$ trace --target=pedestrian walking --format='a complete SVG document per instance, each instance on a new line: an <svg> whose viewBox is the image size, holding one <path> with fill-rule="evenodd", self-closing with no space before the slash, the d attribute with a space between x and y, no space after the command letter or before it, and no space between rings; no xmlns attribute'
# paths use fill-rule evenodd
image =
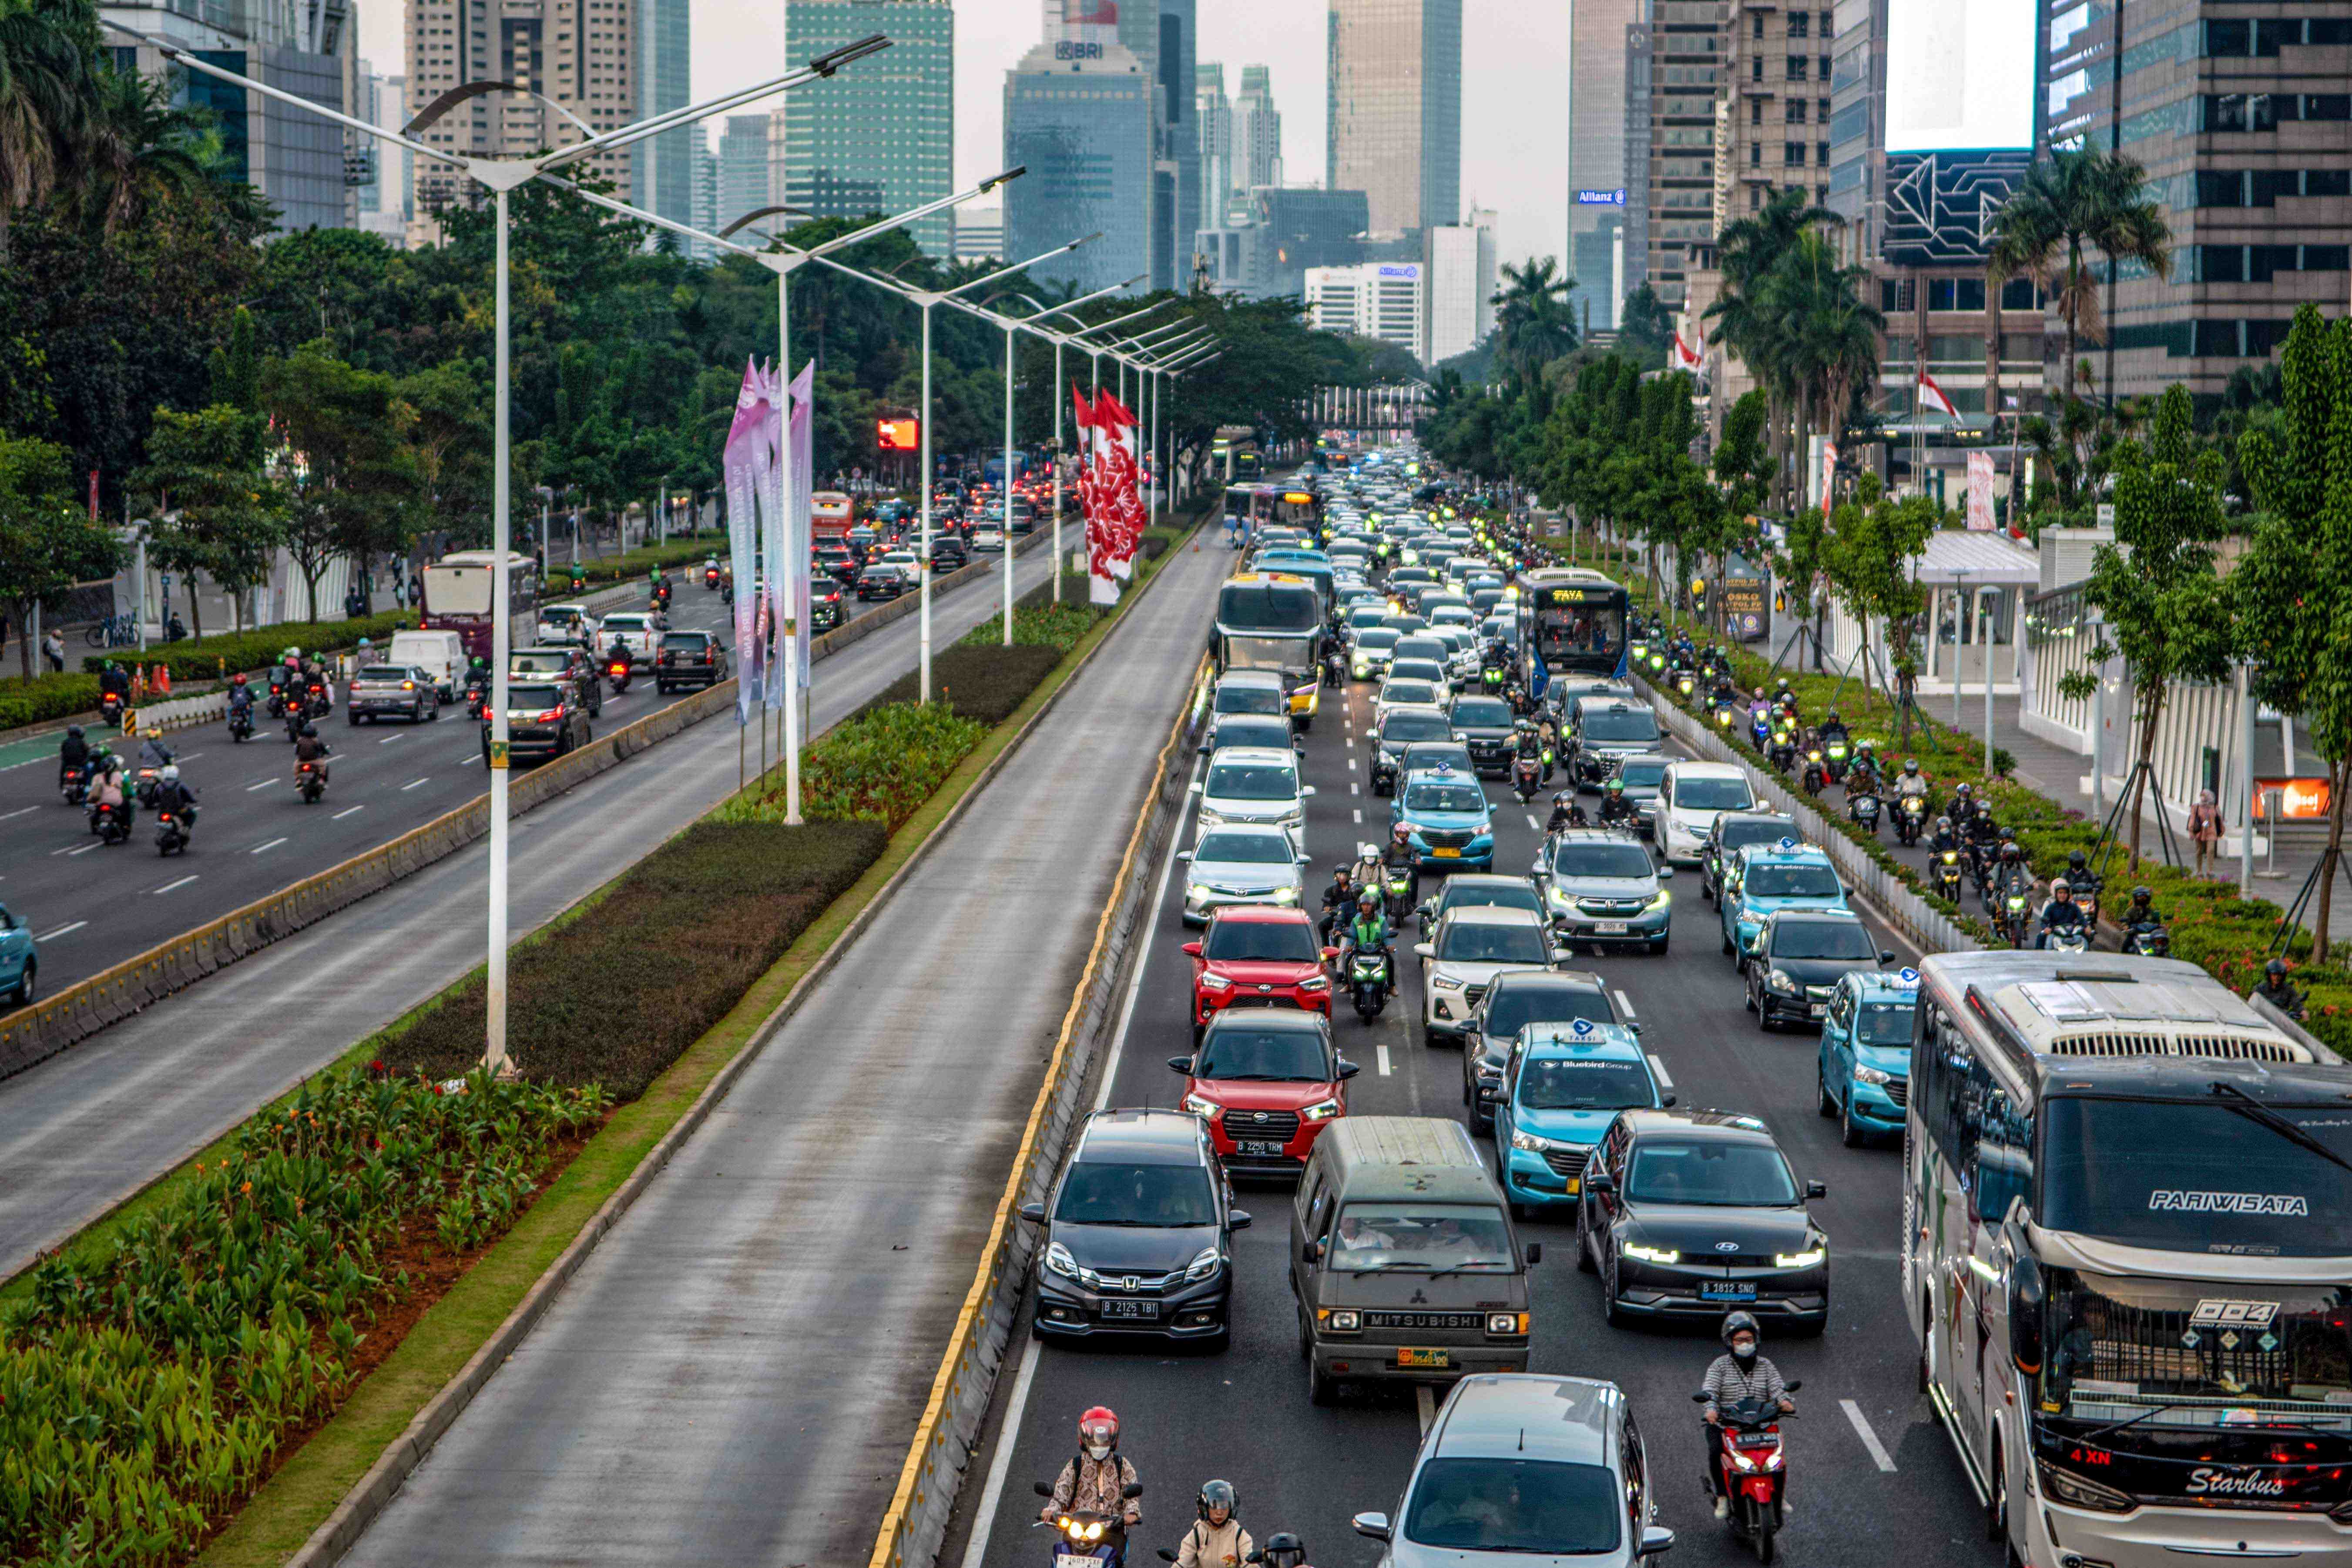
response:
<svg viewBox="0 0 2352 1568"><path fill-rule="evenodd" d="M2202 789L2190 810L2188 822L2188 832L2195 846L2195 874L2200 877L2208 876L2216 859L2221 821L2213 790Z"/></svg>

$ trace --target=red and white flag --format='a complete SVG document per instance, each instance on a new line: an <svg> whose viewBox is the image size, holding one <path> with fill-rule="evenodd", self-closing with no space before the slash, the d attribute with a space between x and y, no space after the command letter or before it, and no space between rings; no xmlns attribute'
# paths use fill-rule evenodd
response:
<svg viewBox="0 0 2352 1568"><path fill-rule="evenodd" d="M1111 394L1090 395L1073 386L1073 395L1084 461L1076 482L1087 537L1090 603L1116 604L1120 580L1129 577L1142 527L1141 511L1135 483L1135 448L1132 438L1133 416Z"/></svg>
<svg viewBox="0 0 2352 1568"><path fill-rule="evenodd" d="M1678 330L1674 335L1672 355L1674 368L1696 373L1701 369L1703 363L1702 356L1683 337Z"/></svg>
<svg viewBox="0 0 2352 1568"><path fill-rule="evenodd" d="M1957 407L1939 385L1923 369L1918 372L1916 384L1916 396L1921 411L1933 410L1952 417L1958 417Z"/></svg>

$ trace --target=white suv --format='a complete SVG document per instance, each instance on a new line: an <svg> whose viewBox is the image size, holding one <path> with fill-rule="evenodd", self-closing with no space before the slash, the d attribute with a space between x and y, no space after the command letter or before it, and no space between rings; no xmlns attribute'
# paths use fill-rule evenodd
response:
<svg viewBox="0 0 2352 1568"><path fill-rule="evenodd" d="M1287 750L1235 746L1212 754L1205 779L1192 788L1201 795L1200 829L1229 825L1271 826L1303 831L1305 797L1314 795L1315 789L1300 783L1296 754Z"/></svg>
<svg viewBox="0 0 2352 1568"><path fill-rule="evenodd" d="M1423 962L1425 1043L1434 1046L1443 1036L1459 1044L1473 1022L1479 1004L1496 975L1510 971L1545 971L1567 952L1553 945L1547 921L1536 910L1496 905L1461 905L1442 916L1430 940L1417 944L1413 951Z"/></svg>
<svg viewBox="0 0 2352 1568"><path fill-rule="evenodd" d="M1660 782L1655 809L1655 836L1662 854L1667 861L1692 863L1699 859L1716 818L1724 813L1759 809L1745 770L1737 764L1680 760L1666 770Z"/></svg>

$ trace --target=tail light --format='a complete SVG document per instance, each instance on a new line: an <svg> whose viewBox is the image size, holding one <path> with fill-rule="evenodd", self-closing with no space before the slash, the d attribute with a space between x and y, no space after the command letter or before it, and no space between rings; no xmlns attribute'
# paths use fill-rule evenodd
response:
<svg viewBox="0 0 2352 1568"><path fill-rule="evenodd" d="M615 676L624 674L629 667L625 661L616 661L610 668L610 673Z"/></svg>
<svg viewBox="0 0 2352 1568"><path fill-rule="evenodd" d="M715 656L712 650L705 649L700 661L707 665L714 662Z"/></svg>
<svg viewBox="0 0 2352 1568"><path fill-rule="evenodd" d="M557 708L544 710L536 715L533 721L542 723L559 721L562 717L562 710Z"/></svg>

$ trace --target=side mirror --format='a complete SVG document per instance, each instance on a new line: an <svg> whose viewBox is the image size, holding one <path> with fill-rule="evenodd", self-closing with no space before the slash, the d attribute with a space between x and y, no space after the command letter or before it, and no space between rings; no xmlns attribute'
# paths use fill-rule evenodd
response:
<svg viewBox="0 0 2352 1568"><path fill-rule="evenodd" d="M1598 1194L1607 1194L1615 1192L1615 1184L1612 1177L1606 1171L1588 1172L1582 1184L1588 1191Z"/></svg>
<svg viewBox="0 0 2352 1568"><path fill-rule="evenodd" d="M1021 1219L1032 1223L1042 1223L1045 1217L1045 1205L1040 1202L1032 1202L1022 1205L1018 1212Z"/></svg>
<svg viewBox="0 0 2352 1568"><path fill-rule="evenodd" d="M1228 1212L1227 1229L1234 1231L1248 1228L1252 1223L1253 1216L1246 1211L1235 1209Z"/></svg>
<svg viewBox="0 0 2352 1568"><path fill-rule="evenodd" d="M1678 1101L1678 1096L1671 1091L1662 1094L1661 1100L1662 1108L1671 1108L1676 1105Z"/></svg>
<svg viewBox="0 0 2352 1568"><path fill-rule="evenodd" d="M1343 1061L1339 1065L1338 1079L1344 1081L1358 1075L1361 1071L1360 1064L1347 1061Z"/></svg>
<svg viewBox="0 0 2352 1568"><path fill-rule="evenodd" d="M1296 856L1296 863L1303 866L1311 863L1312 857L1304 853Z"/></svg>
<svg viewBox="0 0 2352 1568"><path fill-rule="evenodd" d="M1188 848L1178 852L1175 858L1179 862L1190 862L1193 858L1193 852Z"/></svg>
<svg viewBox="0 0 2352 1568"><path fill-rule="evenodd" d="M1656 876L1659 880L1672 880L1676 875L1675 868L1670 864L1661 864L1656 870ZM1663 1531L1671 1539L1671 1531Z"/></svg>
<svg viewBox="0 0 2352 1568"><path fill-rule="evenodd" d="M1542 1247L1540 1242L1531 1242L1525 1247L1525 1258L1527 1265L1533 1266L1540 1262L1542 1255Z"/></svg>
<svg viewBox="0 0 2352 1568"><path fill-rule="evenodd" d="M1433 959L1434 952L1433 944L1428 942L1415 943L1412 951L1417 956L1425 959Z"/></svg>
<svg viewBox="0 0 2352 1568"><path fill-rule="evenodd" d="M1050 1499L1054 1494L1054 1489L1046 1483L1041 1482L1033 1482L1033 1489L1036 1495Z"/></svg>
<svg viewBox="0 0 2352 1568"><path fill-rule="evenodd" d="M1566 963L1574 957L1572 947L1555 945L1549 948L1550 961L1555 965Z"/></svg>
<svg viewBox="0 0 2352 1568"><path fill-rule="evenodd" d="M1196 781L1188 784L1188 793L1195 795L1202 793L1203 787L1202 783Z"/></svg>
<svg viewBox="0 0 2352 1568"><path fill-rule="evenodd" d="M1121 1499L1130 1500L1143 1495L1144 1488L1140 1482L1129 1482L1121 1489Z"/></svg>
<svg viewBox="0 0 2352 1568"><path fill-rule="evenodd" d="M1339 949L1333 946L1326 946L1320 949L1322 959L1326 962L1329 962L1339 956Z"/></svg>
<svg viewBox="0 0 2352 1568"><path fill-rule="evenodd" d="M1386 1542L1391 1539L1391 1525L1387 1515L1376 1512L1365 1512L1353 1515L1351 1524L1356 1532L1368 1538Z"/></svg>
<svg viewBox="0 0 2352 1568"><path fill-rule="evenodd" d="M1809 1200L1826 1197L1826 1187L1823 1182L1817 1180L1806 1182L1805 1188L1805 1197Z"/></svg>
<svg viewBox="0 0 2352 1568"><path fill-rule="evenodd" d="M1201 957L1202 952L1202 945L1201 942L1195 941L1183 943L1181 951L1189 957L1197 958Z"/></svg>
<svg viewBox="0 0 2352 1568"><path fill-rule="evenodd" d="M1325 1245L1322 1241L1310 1239L1301 1247L1301 1260L1311 1263L1319 1261L1325 1254Z"/></svg>
<svg viewBox="0 0 2352 1568"><path fill-rule="evenodd" d="M1171 1071L1189 1076L1192 1070L1194 1058L1189 1055L1167 1058L1167 1065Z"/></svg>
<svg viewBox="0 0 2352 1568"><path fill-rule="evenodd" d="M2042 1363L2043 1322L2046 1290L2038 1262L2021 1247L2012 1246L2007 1280L2007 1312L2011 1356L2017 1370L2030 1376L2039 1373Z"/></svg>
<svg viewBox="0 0 2352 1568"><path fill-rule="evenodd" d="M1311 785L1302 785L1298 792L1301 798L1316 795L1317 792L1316 787Z"/></svg>
<svg viewBox="0 0 2352 1568"><path fill-rule="evenodd" d="M1673 1530L1662 1526L1649 1525L1643 1528L1635 1556L1642 1557L1659 1555L1671 1549L1676 1538Z"/></svg>

